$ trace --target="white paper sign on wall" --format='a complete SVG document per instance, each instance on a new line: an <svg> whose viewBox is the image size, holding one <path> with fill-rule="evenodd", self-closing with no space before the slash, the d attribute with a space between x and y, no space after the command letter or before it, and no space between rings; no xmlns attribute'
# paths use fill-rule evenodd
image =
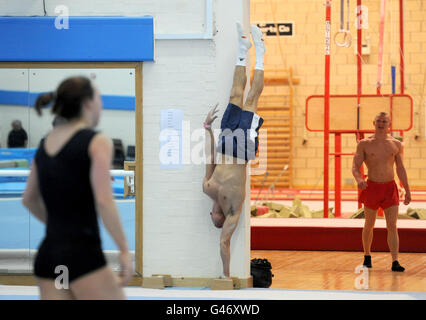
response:
<svg viewBox="0 0 426 320"><path fill-rule="evenodd" d="M160 152L159 156L161 169L182 169L183 165L182 160L182 125L184 113L183 110L170 109L166 109L161 111L161 117L160 146Z"/></svg>

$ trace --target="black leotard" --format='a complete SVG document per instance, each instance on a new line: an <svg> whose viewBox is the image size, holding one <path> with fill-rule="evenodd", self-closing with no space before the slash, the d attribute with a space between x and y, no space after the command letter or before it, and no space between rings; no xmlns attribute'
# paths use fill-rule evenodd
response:
<svg viewBox="0 0 426 320"><path fill-rule="evenodd" d="M96 132L90 129L81 129L75 133L56 155L52 156L47 154L42 140L34 159L36 163L41 195L47 210L46 235L38 250L38 254L34 263L34 274L41 278L56 279L59 275L59 271L55 272L55 268L59 266L67 266L69 275L69 283L79 277L107 265L101 247L101 243L93 193L90 180L90 172L91 162L88 152L89 145Z"/></svg>

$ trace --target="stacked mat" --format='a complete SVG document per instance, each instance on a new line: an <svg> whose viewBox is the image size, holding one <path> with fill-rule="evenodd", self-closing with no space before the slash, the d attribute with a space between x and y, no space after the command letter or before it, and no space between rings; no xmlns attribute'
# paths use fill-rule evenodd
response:
<svg viewBox="0 0 426 320"><path fill-rule="evenodd" d="M253 205L251 207L251 216L258 218L324 218L324 210L311 210L305 205L303 205L300 199L295 199L293 202L291 207L272 202L263 202L261 206ZM409 207L405 214L399 214L398 219L426 219L426 209L413 209ZM360 219L365 218L364 212L364 208L361 208L353 214L347 217L351 219ZM333 208L329 208L328 218L334 218ZM383 218L382 216L377 218Z"/></svg>
<svg viewBox="0 0 426 320"><path fill-rule="evenodd" d="M426 219L426 209L413 209L409 207L408 206L406 214L401 214L401 212L398 216L398 219ZM356 219L360 219L365 218L364 209L362 208L356 212L349 217L349 218ZM380 216L377 218L385 218Z"/></svg>
<svg viewBox="0 0 426 320"><path fill-rule="evenodd" d="M251 216L259 218L324 218L324 210L316 210L312 211L305 205L303 205L300 199L295 199L293 202L291 207L276 203L272 202L264 202L261 207L255 205L251 206ZM333 208L329 208L328 218L334 218ZM262 208L267 208L267 213L261 214L266 211Z"/></svg>

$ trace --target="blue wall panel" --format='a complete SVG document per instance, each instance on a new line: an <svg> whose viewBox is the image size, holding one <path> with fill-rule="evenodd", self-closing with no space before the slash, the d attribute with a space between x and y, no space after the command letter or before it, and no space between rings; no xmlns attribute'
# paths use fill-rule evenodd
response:
<svg viewBox="0 0 426 320"><path fill-rule="evenodd" d="M18 106L33 107L37 98L42 93L38 92L38 93L22 91L14 91L0 90L0 109L2 105L13 105ZM103 108L107 110L126 110L135 111L135 96L111 95L100 95L103 103Z"/></svg>
<svg viewBox="0 0 426 320"><path fill-rule="evenodd" d="M55 25L55 20L59 17L0 17L0 61L153 61L154 48L153 17L69 17L68 24L68 29L58 29Z"/></svg>

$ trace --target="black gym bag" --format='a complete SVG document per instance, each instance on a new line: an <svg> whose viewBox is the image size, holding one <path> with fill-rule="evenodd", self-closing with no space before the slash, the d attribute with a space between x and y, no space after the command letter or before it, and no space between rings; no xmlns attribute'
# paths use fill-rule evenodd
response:
<svg viewBox="0 0 426 320"><path fill-rule="evenodd" d="M253 278L253 287L265 288L269 288L271 286L272 282L272 277L274 276L271 271L272 267L270 263L267 259L252 259L251 262L251 274Z"/></svg>

